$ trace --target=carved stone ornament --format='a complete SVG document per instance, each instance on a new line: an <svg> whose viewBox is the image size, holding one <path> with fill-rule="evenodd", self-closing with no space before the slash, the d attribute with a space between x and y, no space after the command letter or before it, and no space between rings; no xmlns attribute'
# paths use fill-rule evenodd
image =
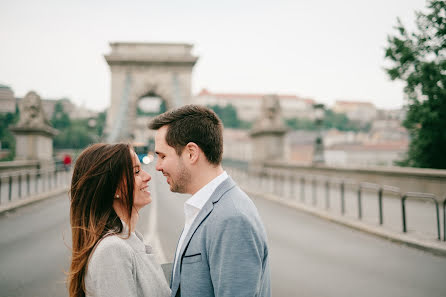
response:
<svg viewBox="0 0 446 297"><path fill-rule="evenodd" d="M286 129L282 118L281 109L279 99L277 95L267 95L262 98L262 103L261 114L254 124L252 133L257 133L263 131L274 131L281 132Z"/></svg>
<svg viewBox="0 0 446 297"><path fill-rule="evenodd" d="M26 95L21 101L19 106L20 112L20 117L19 121L15 127L28 128L45 128L49 126L49 123L45 116L42 108L42 104L40 96L34 91L29 91Z"/></svg>

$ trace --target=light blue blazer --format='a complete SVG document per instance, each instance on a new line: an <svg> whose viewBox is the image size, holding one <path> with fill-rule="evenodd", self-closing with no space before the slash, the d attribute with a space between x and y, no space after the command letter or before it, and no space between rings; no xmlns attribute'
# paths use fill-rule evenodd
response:
<svg viewBox="0 0 446 297"><path fill-rule="evenodd" d="M229 177L219 185L198 215L185 238L184 242L179 254L179 262L171 281L172 296L195 297L216 296L220 297L249 296L271 296L269 258L266 233L255 206L248 196Z"/></svg>

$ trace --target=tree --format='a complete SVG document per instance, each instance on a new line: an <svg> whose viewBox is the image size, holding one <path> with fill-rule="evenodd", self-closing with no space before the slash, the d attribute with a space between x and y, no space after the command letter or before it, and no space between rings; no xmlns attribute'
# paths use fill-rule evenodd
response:
<svg viewBox="0 0 446 297"><path fill-rule="evenodd" d="M416 12L416 28L414 32L409 33L398 18L397 23L396 34L388 37L388 45L385 50L385 58L392 64L386 71L392 80L402 80L405 84L404 91L408 105L407 117L403 124L408 130L411 137L411 141L406 159L402 161L400 165L429 168L439 168L446 169L446 66L446 2L429 0L427 4L427 13Z"/></svg>
<svg viewBox="0 0 446 297"><path fill-rule="evenodd" d="M65 129L71 125L69 115L64 111L64 107L63 106L62 101L57 101L57 102L54 107L54 111L52 115L51 122L51 123L54 128L62 130Z"/></svg>
<svg viewBox="0 0 446 297"><path fill-rule="evenodd" d="M228 104L223 107L222 107L218 105L213 105L207 106L210 108L217 114L222 121L225 127L232 128L248 129L251 127L251 123L240 120L238 116L237 110L232 104Z"/></svg>
<svg viewBox="0 0 446 297"><path fill-rule="evenodd" d="M4 161L8 161L13 159L15 155L15 139L12 133L10 132L9 127L17 123L19 118L19 110L17 105L15 113L0 114L0 149L9 149L10 152L8 156L1 160Z"/></svg>
<svg viewBox="0 0 446 297"><path fill-rule="evenodd" d="M88 126L88 119L80 119L71 121L69 126L62 130L61 129L59 133L54 139L54 147L58 149L82 149L92 143L96 142L97 135L95 129Z"/></svg>
<svg viewBox="0 0 446 297"><path fill-rule="evenodd" d="M322 129L337 129L341 131L366 131L370 130L370 124L363 124L352 121L343 113L336 113L329 109L326 109L322 124ZM318 128L314 120L303 118L294 118L290 119L286 119L285 121L288 127L294 130L301 130L314 131Z"/></svg>

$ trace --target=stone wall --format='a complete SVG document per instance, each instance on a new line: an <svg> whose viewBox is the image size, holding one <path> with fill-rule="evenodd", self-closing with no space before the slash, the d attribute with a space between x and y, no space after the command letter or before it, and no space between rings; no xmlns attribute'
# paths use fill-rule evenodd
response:
<svg viewBox="0 0 446 297"><path fill-rule="evenodd" d="M265 169L277 170L282 171L286 174L293 174L303 176L322 176L343 179L349 179L355 182L366 182L395 187L399 188L402 193L409 192L416 192L431 193L437 196L439 200L443 201L446 197L446 170L427 169L396 167L334 167L321 165L317 166L304 165L293 163L276 161L274 162L265 162Z"/></svg>

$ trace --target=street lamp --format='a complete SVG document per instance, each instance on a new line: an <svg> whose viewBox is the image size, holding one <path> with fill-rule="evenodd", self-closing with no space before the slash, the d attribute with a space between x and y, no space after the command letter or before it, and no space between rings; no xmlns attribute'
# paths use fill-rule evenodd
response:
<svg viewBox="0 0 446 297"><path fill-rule="evenodd" d="M314 164L324 164L325 160L324 159L324 151L322 135L322 124L324 117L325 113L324 104L315 104L313 105L315 117L315 122L317 129L317 136L314 144L313 163Z"/></svg>

